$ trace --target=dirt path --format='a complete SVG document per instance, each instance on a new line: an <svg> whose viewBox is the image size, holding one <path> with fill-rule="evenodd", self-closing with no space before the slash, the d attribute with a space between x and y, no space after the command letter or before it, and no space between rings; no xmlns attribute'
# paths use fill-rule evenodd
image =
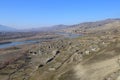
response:
<svg viewBox="0 0 120 80"><path fill-rule="evenodd" d="M103 61L105 60L100 61L100 62L87 65L88 64L83 65L81 64L77 65L74 69L76 73L75 73L78 79L79 77L80 79L81 80L103 80L104 77L109 74L119 69L119 64L118 66L117 59L119 57L115 57L110 59Z"/></svg>

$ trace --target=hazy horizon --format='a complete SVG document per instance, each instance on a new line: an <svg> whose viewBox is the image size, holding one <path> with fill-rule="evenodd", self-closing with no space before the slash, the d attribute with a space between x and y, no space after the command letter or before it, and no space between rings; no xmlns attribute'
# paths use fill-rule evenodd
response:
<svg viewBox="0 0 120 80"><path fill-rule="evenodd" d="M12 27L19 29L24 29L41 27L45 27L59 24L63 24L68 25L75 24L83 22L94 21L110 18L120 18L119 13L120 15L119 7L120 9L120 1L118 0L102 0L98 1L94 0L58 0L22 0L18 1L16 0L2 0L0 3L0 16L1 16L0 20L0 24Z"/></svg>

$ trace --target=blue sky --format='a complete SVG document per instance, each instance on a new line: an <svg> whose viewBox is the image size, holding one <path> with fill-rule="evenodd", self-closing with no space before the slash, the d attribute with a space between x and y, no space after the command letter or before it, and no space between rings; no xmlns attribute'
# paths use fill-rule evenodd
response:
<svg viewBox="0 0 120 80"><path fill-rule="evenodd" d="M93 21L100 20L108 18L120 18L120 0L0 0L0 24L11 26L19 29L30 28L40 27L52 25L63 24L74 24L86 21Z"/></svg>

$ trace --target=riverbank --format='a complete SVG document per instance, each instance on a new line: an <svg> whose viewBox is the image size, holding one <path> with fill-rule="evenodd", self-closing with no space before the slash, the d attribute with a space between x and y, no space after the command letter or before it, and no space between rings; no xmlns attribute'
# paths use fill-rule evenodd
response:
<svg viewBox="0 0 120 80"><path fill-rule="evenodd" d="M5 42L0 42L0 45L11 43L13 42L7 42L3 41Z"/></svg>
<svg viewBox="0 0 120 80"><path fill-rule="evenodd" d="M59 38L61 37L61 35L57 35L57 34L52 33L50 34L43 35L39 36L41 35L27 38L11 39L2 41L0 41L0 48L5 48L12 47L20 45L29 44L39 43L40 42L47 41Z"/></svg>
<svg viewBox="0 0 120 80"><path fill-rule="evenodd" d="M29 44L40 43L40 42L52 40L62 38L60 39L65 38L76 38L83 35L78 34L67 33L63 32L57 32L55 33L53 34L55 35L38 36L37 36L29 38L15 39L11 40L3 41L0 42L0 48L6 48L15 46L20 45Z"/></svg>

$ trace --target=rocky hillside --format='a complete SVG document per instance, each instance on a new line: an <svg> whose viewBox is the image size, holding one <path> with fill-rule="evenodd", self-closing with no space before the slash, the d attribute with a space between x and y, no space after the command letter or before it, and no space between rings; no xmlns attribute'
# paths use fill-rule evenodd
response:
<svg viewBox="0 0 120 80"><path fill-rule="evenodd" d="M5 66L1 67L0 72L0 80L119 80L120 72L119 70L120 66L119 56L120 56L119 51L120 53L120 33L116 35L112 34L97 35L98 36L94 35L91 34L73 39L62 39L46 42L40 43L42 44L37 44L26 51L23 53L25 54L18 58L20 59L15 59L15 61L9 62L8 61L7 66ZM10 54L16 54L16 52L13 53ZM5 57L6 55L7 54L2 55ZM20 50L18 48L19 52L20 54ZM3 64L5 63L0 62Z"/></svg>

